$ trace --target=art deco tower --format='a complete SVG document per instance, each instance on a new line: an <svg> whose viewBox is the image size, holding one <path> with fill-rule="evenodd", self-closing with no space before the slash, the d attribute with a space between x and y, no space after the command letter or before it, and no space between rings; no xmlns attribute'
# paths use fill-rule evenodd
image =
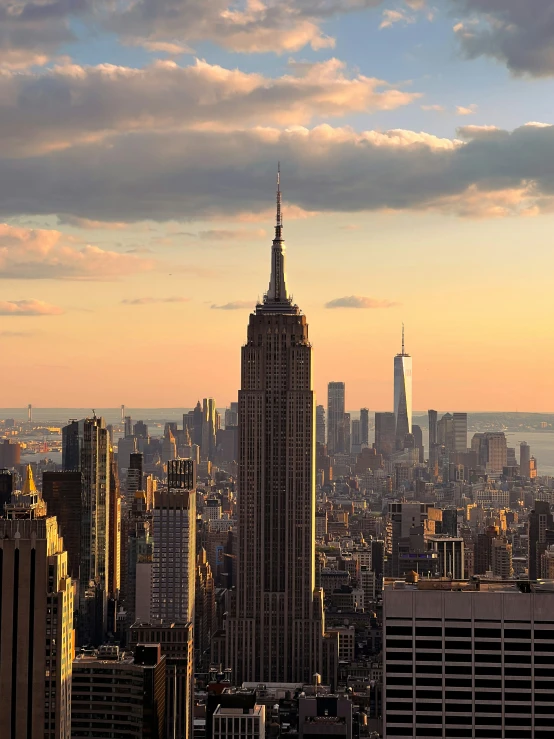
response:
<svg viewBox="0 0 554 739"><path fill-rule="evenodd" d="M396 421L396 434L397 446L402 447L406 435L412 433L412 359L410 355L405 352L404 329L404 325L402 328L402 352L396 355L394 361L394 410Z"/></svg>
<svg viewBox="0 0 554 739"><path fill-rule="evenodd" d="M315 400L312 388L312 349L309 342L306 318L288 295L285 276L285 251L281 213L281 191L278 183L276 228L273 242L271 276L268 292L250 317L246 343L242 349L241 389L239 395L239 432L238 517L236 597L228 625L227 656L235 684L245 681L268 682L311 682L321 660L323 622L320 590L315 590Z"/></svg>

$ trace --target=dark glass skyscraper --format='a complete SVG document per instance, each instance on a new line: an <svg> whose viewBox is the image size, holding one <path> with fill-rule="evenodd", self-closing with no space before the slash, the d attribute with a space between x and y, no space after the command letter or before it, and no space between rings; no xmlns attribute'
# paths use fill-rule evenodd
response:
<svg viewBox="0 0 554 739"><path fill-rule="evenodd" d="M310 682L321 660L322 640L322 614L321 591L315 589L315 400L312 388L312 354L306 318L288 296L285 275L285 253L281 215L281 193L278 187L276 234L273 242L271 278L268 291L250 318L246 343L242 350L242 374L239 398L239 441L237 575L236 597L228 628L228 663L233 668L233 682Z"/></svg>

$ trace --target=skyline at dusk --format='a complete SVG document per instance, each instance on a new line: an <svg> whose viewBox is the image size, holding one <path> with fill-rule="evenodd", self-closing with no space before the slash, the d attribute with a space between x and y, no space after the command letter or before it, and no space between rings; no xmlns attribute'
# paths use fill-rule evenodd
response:
<svg viewBox="0 0 554 739"><path fill-rule="evenodd" d="M469 411L552 411L549 367L554 359L551 329L554 207L554 127L551 123L554 41L545 31L552 4L538 1L532 23L515 0L498 5L488 0L449 0L437 7L422 0L386 3L375 0L328 0L324 2L157 2L154 14L149 2L80 4L77 16L50 1L40 19L10 12L0 0L0 340L3 354L4 406L192 407L199 397L214 397L221 408L235 400L240 381L240 347L248 314L266 288L273 225L275 169L281 160L288 282L295 301L310 318L316 398L324 403L328 381L346 382L346 407L386 411L393 405L393 358L401 349L401 323L406 323L406 350L413 358L413 408L459 408Z"/></svg>

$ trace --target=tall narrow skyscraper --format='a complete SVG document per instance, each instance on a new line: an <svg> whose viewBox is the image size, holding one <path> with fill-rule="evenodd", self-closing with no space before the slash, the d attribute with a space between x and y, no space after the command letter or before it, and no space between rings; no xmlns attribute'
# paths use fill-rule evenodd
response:
<svg viewBox="0 0 554 739"><path fill-rule="evenodd" d="M396 355L394 361L394 410L396 422L396 434L397 446L402 447L406 435L412 433L412 359L410 355L405 352L405 347L404 324L402 327L402 349L401 353Z"/></svg>
<svg viewBox="0 0 554 739"><path fill-rule="evenodd" d="M328 454L345 453L345 382L330 382L328 385L328 408L327 412L328 432Z"/></svg>
<svg viewBox="0 0 554 739"><path fill-rule="evenodd" d="M312 386L312 353L306 318L288 295L285 277L285 251L281 213L281 192L278 184L277 201L277 221L273 243L271 277L268 292L250 317L246 342L242 350L242 373L239 397L239 439L237 581L235 601L227 631L228 664L233 669L233 682L311 682L313 674L320 671L323 629L321 591L315 589L315 402Z"/></svg>
<svg viewBox="0 0 554 739"><path fill-rule="evenodd" d="M369 410L366 408L362 408L360 411L360 442L362 447L369 446Z"/></svg>
<svg viewBox="0 0 554 739"><path fill-rule="evenodd" d="M82 475L81 534L81 552L79 594L79 638L81 644L102 643L107 624L107 604L106 597L109 584L110 512L111 495L110 486L110 440L103 418L95 417L70 422L63 430L63 465L65 471L79 471Z"/></svg>

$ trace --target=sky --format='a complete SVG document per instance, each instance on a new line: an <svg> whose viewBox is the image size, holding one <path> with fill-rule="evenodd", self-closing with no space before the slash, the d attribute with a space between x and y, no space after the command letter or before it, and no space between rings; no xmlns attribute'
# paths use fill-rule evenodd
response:
<svg viewBox="0 0 554 739"><path fill-rule="evenodd" d="M554 0L117 0L0 0L0 406L190 407L201 397L215 397L220 408L236 400L240 379L240 355L250 311L268 287L277 162L281 161L288 286L309 321L317 402L325 402L328 381L345 381L348 409L392 410L393 355L400 350L402 322L414 366L414 407L475 411L554 411L551 381L553 363L554 261Z"/></svg>

